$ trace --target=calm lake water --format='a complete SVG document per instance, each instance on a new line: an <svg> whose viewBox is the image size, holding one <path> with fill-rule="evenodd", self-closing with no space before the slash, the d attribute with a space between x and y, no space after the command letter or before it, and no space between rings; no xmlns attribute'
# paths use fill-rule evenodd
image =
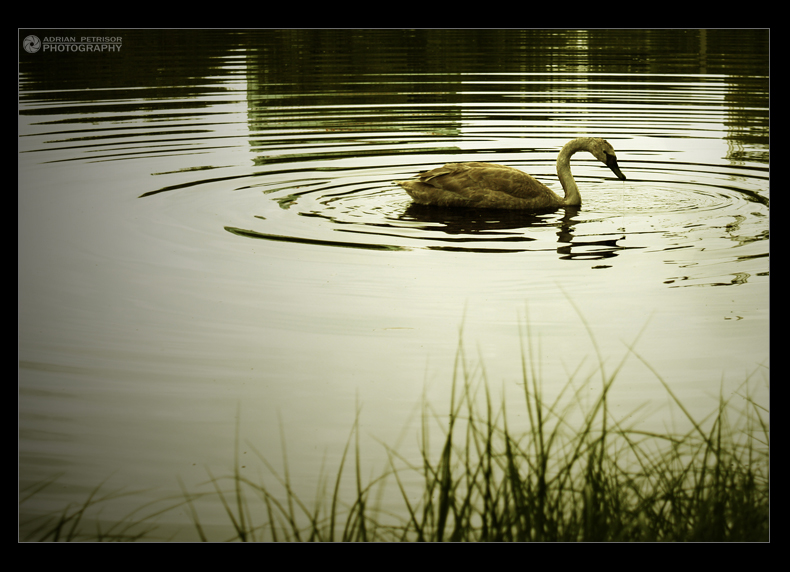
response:
<svg viewBox="0 0 790 572"><path fill-rule="evenodd" d="M484 368L491 391L507 400L510 425L524 424L521 361L526 325L548 400L570 382L588 385L591 398L601 390L600 359L610 375L632 347L670 386L699 421L715 409L720 394L742 405L747 377L753 399L768 408L769 306L769 35L767 30L510 31L79 31L23 30L19 31L18 227L19 489L58 475L56 483L20 507L21 537L29 517L83 501L95 486L141 492L118 500L101 513L110 522L145 502L182 494L177 478L191 491L209 491L207 468L217 477L232 472L237 417L242 470L252 479L267 478L255 450L281 469L283 435L292 484L312 502L320 473L334 475L358 410L364 474L377 477L387 466L386 444L418 462L420 407L426 401L442 416L449 407L454 358L461 328L468 362ZM625 182L587 154L574 155L572 169L584 200L582 208L542 213L475 213L415 208L395 181L450 161L487 161L522 168L561 194L554 163L561 145L580 135L605 137L615 148ZM648 431L686 431L689 425L645 363L631 353L610 392L612 414ZM202 522L218 539L233 535L216 499L199 507ZM159 519L163 532L171 524L191 531L186 511L171 511ZM86 50L87 38L113 38L115 50ZM37 35L40 50L28 54L22 42Z"/></svg>

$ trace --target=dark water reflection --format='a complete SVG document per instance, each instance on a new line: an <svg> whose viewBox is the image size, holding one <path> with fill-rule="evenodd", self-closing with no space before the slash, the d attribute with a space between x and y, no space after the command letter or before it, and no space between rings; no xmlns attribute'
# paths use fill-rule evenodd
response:
<svg viewBox="0 0 790 572"><path fill-rule="evenodd" d="M486 248L484 243L524 243L537 242L537 238L528 235L530 229L550 227L556 229L557 251L561 259L600 259L616 256L619 251L629 247L618 244L626 237L581 240L573 235L580 209L576 207L566 207L537 212L526 213L496 210L476 209L447 209L410 204L401 217L407 221L419 221L426 224L418 227L427 232L438 231L453 236L431 240L449 243L468 243L473 235L476 247L428 246L431 250L465 250L490 253L528 251L531 245L527 244L520 248L515 244L510 248ZM520 236L497 232L501 230L519 231ZM542 245L537 248L546 248Z"/></svg>
<svg viewBox="0 0 790 572"><path fill-rule="evenodd" d="M387 462L377 439L395 445L423 394L439 409L448 401L460 323L494 384L519 403L520 340L526 308L541 349L540 369L549 394L578 371L577 379L595 379L589 334L574 306L582 311L608 366L639 336L639 354L666 378L699 420L721 387L735 400L747 371L768 361L769 191L769 35L767 30L444 30L74 31L57 36L122 36L120 53L19 53L19 421L20 483L35 483L64 470L63 487L42 504L80 502L103 477L115 472L120 486L154 487L153 498L180 494L174 476L196 485L206 480L205 465L221 473L230 467L236 408L242 404L242 430L268 458L281 458L278 417L284 420L292 482L313 491L322 465L336 466L356 414L355 399L365 406L370 462ZM562 144L579 135L601 135L614 145L625 182L588 157L575 155L572 164L584 206L532 213L458 211L418 207L392 182L451 161L487 161L521 168L561 193L554 166ZM677 418L665 415L666 395L642 366L628 362L611 391L612 411L629 412L648 402L647 429L663 430ZM52 30L21 30L18 37L47 37ZM764 391L751 397L767 407Z"/></svg>

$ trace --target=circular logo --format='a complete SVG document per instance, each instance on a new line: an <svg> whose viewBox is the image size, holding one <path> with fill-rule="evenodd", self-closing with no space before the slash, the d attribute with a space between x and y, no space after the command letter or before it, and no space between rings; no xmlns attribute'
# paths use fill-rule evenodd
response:
<svg viewBox="0 0 790 572"><path fill-rule="evenodd" d="M30 35L25 37L23 41L23 47L26 52L31 53L35 53L39 51L41 47L41 41L36 35Z"/></svg>

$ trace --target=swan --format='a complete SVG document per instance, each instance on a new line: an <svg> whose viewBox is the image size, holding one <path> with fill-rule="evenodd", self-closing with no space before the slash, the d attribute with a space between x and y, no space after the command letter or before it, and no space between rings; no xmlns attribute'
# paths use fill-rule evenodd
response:
<svg viewBox="0 0 790 572"><path fill-rule="evenodd" d="M621 181L626 179L619 168L613 147L603 138L581 137L572 140L564 145L557 158L557 173L564 191L563 198L528 174L511 167L483 162L449 163L441 167L420 173L418 180L396 181L412 198L415 203L432 206L507 209L543 209L581 205L581 196L570 169L570 157L578 151L588 151L612 170Z"/></svg>

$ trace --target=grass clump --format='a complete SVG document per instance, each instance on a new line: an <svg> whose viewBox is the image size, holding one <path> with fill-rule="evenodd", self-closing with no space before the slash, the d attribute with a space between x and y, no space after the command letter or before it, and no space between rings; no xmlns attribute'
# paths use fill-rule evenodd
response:
<svg viewBox="0 0 790 572"><path fill-rule="evenodd" d="M459 344L452 402L441 454L433 462L424 443L422 467L406 466L422 472L426 488L419 505L414 507L401 487L409 518L402 529L401 540L462 541L767 541L769 518L767 465L768 427L761 408L748 396L737 425L730 424L731 405L724 399L705 425L694 420L660 376L656 376L690 421L694 429L683 435L646 433L624 427L609 415L606 396L622 364L608 377L601 366L602 392L576 423L570 423L571 409L584 407L570 382L563 391L573 392L566 405L560 406L562 394L551 404L543 399L541 385L525 356L522 365L524 403L531 427L526 434L514 435L508 427L506 401L494 408L482 368L471 372ZM393 461L392 472L398 481L401 471ZM476 394L482 386L482 400Z"/></svg>
<svg viewBox="0 0 790 572"><path fill-rule="evenodd" d="M123 488L110 491L102 491L106 480L93 489L82 503L70 503L61 510L46 514L40 514L20 523L20 530L24 528L25 536L21 541L60 542L90 541L95 542L127 542L151 539L156 527L155 518L183 504L183 499L164 505L159 501L143 504L120 519L103 526L97 516L107 504L122 497L137 496L147 491L124 491ZM19 502L20 506L34 498L56 482L63 474L59 474L20 491Z"/></svg>
<svg viewBox="0 0 790 572"><path fill-rule="evenodd" d="M183 496L170 507L186 507L200 540L275 541L757 541L769 541L768 414L748 393L754 371L736 394L743 405L739 411L723 396L708 419L694 419L661 376L645 363L690 424L689 432L660 434L629 428L612 416L608 406L608 393L629 354L644 362L632 347L612 374L606 373L599 353L600 395L589 405L582 404L581 389L590 385L569 382L551 403L544 398L531 346L522 352L523 406L530 424L527 432L515 433L509 427L507 402L494 403L482 364L470 365L458 340L449 413L440 417L424 403L419 458L416 463L387 447L389 465L382 475L367 481L362 477L358 413L334 479L321 478L314 504L304 503L292 486L283 442L283 474L251 446L278 484L275 489L240 474L237 448L233 474L223 479L209 475L213 493L192 494L182 485ZM113 529L91 535L81 527L86 509L103 500L96 489L84 505L67 509L42 521L28 540L141 540L154 529L147 518L127 521ZM209 494L217 496L233 529L225 538L208 538L195 502ZM380 510L380 502L371 496L393 480L403 504L400 513ZM353 473L355 496L349 503L339 497L349 456L354 455ZM428 437L435 422L443 432L438 448L433 446ZM414 481L418 479L420 494L414 496Z"/></svg>

